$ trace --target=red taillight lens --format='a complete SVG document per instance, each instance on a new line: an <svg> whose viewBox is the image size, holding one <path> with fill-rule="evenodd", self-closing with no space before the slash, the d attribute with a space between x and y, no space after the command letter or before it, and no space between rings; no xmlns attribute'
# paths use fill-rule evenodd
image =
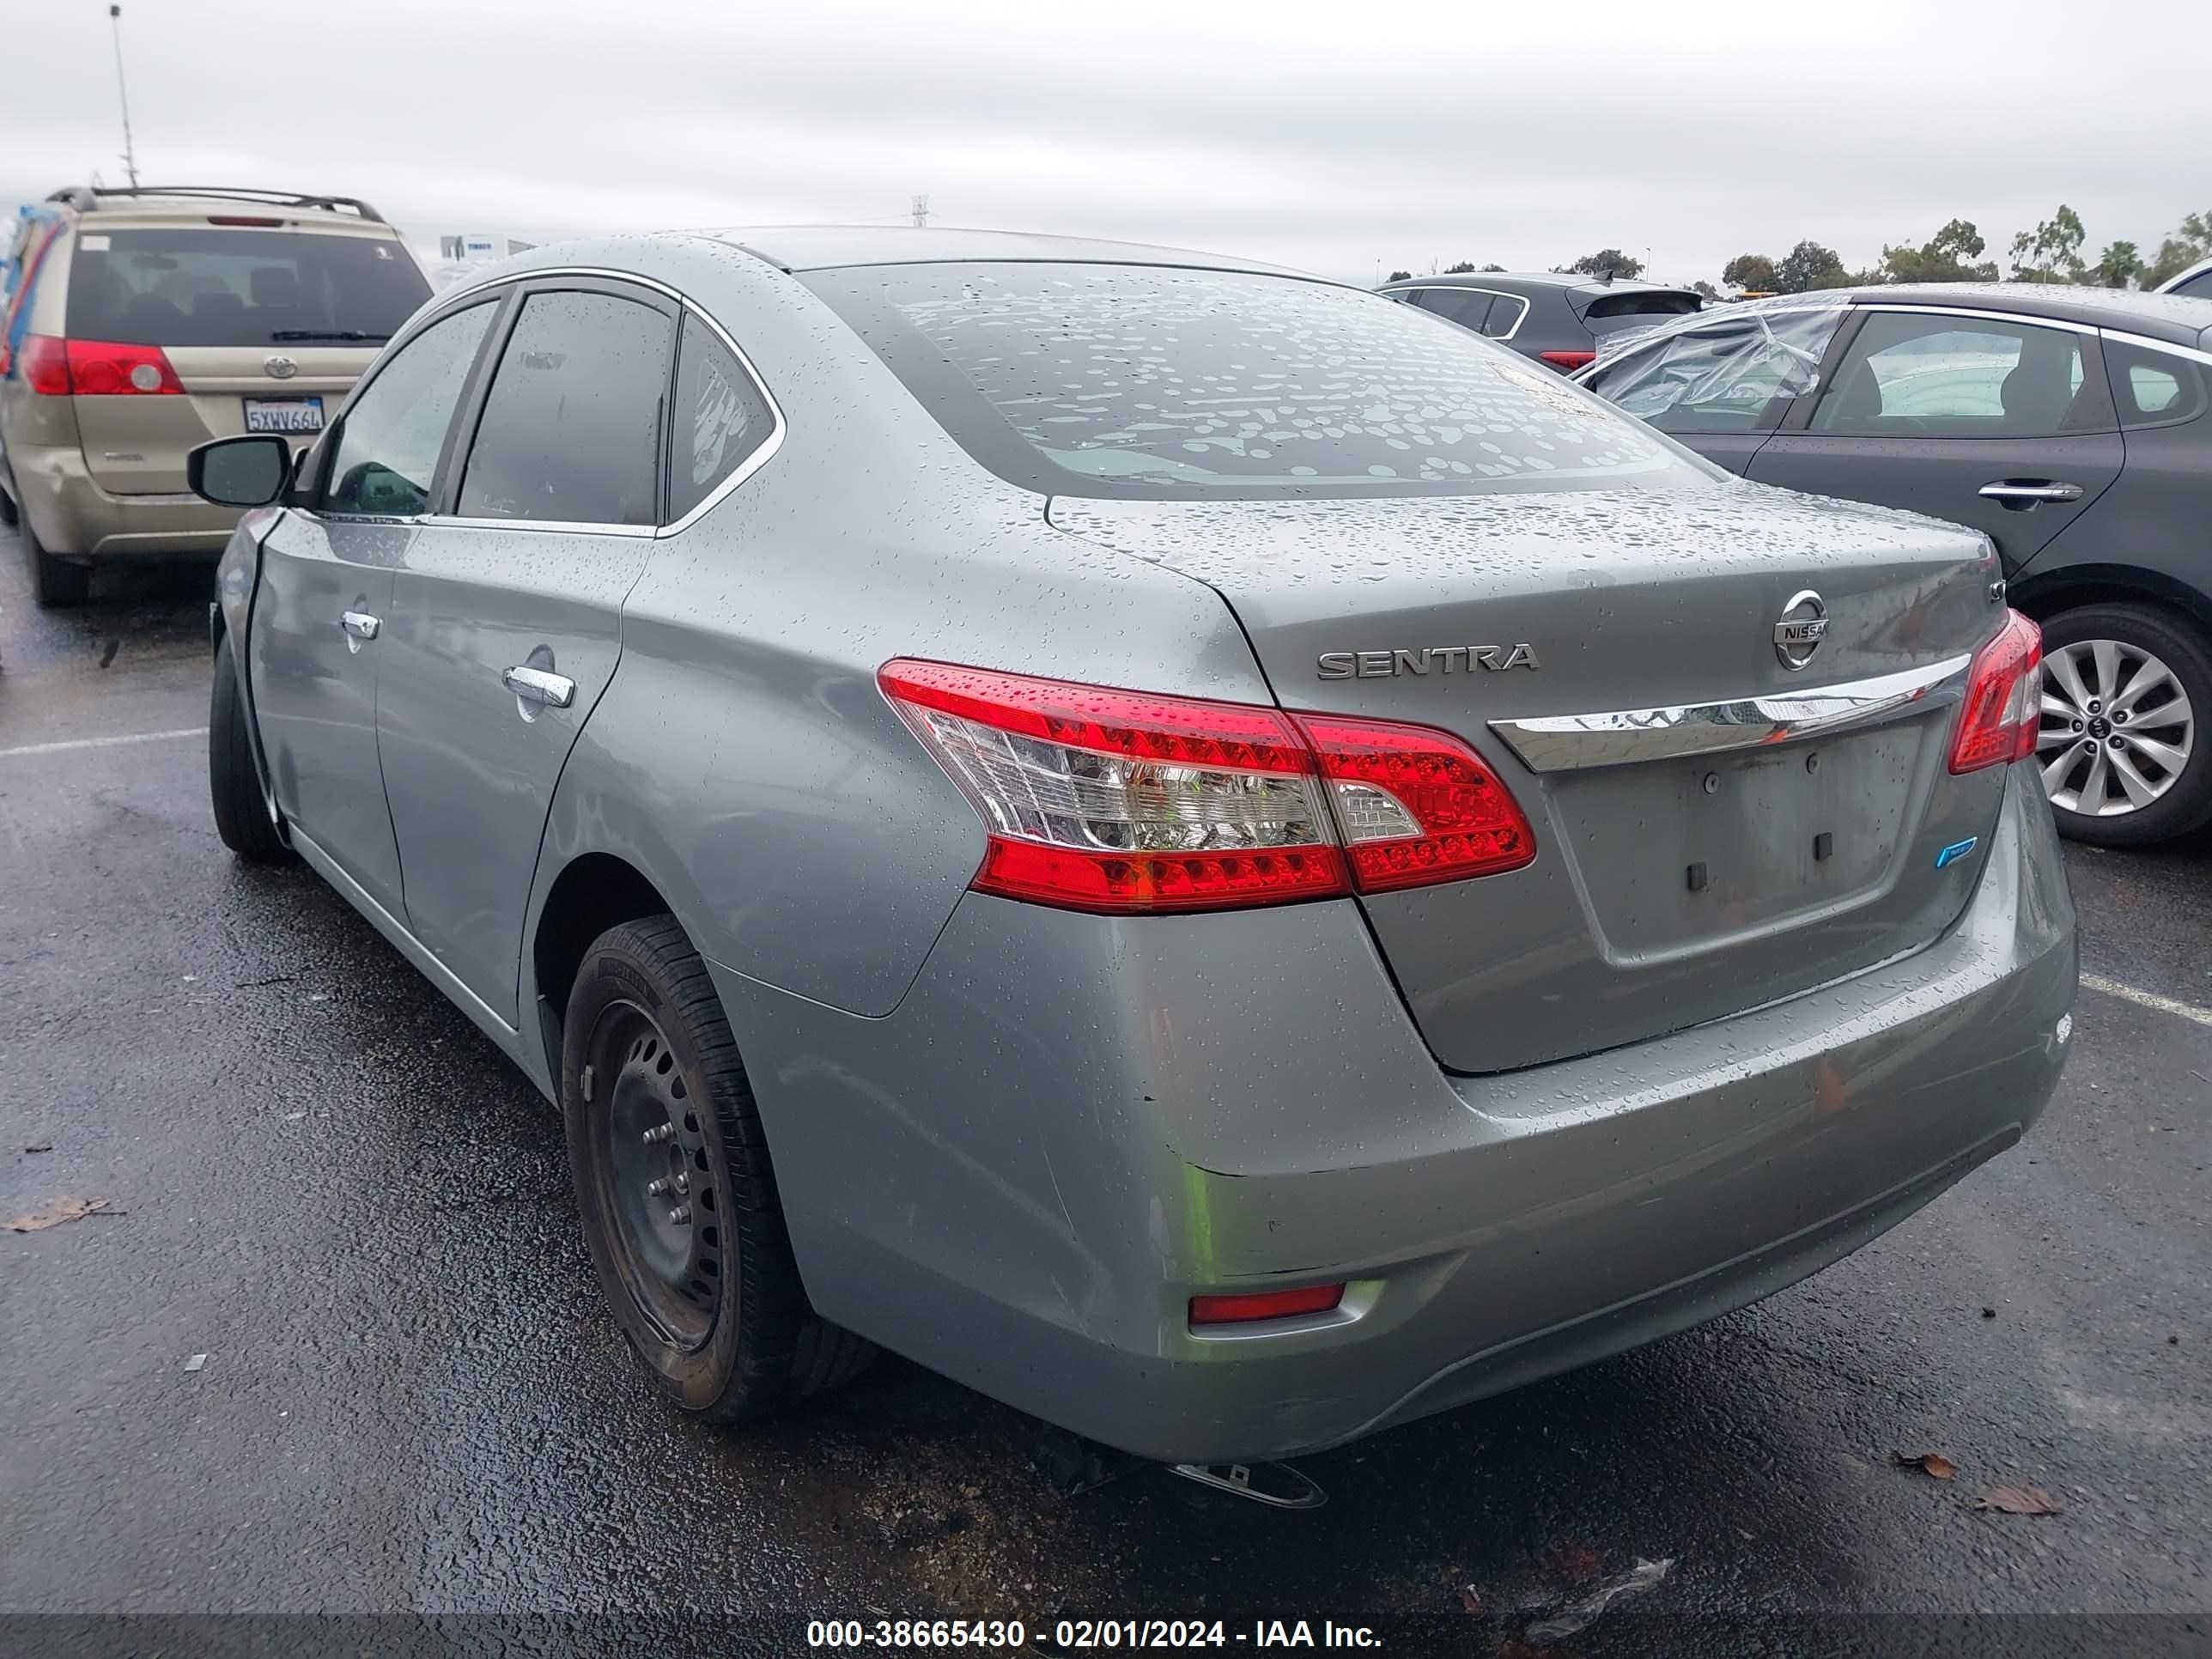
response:
<svg viewBox="0 0 2212 1659"><path fill-rule="evenodd" d="M1534 834L1509 792L1471 749L1447 732L1344 717L1289 716L1273 708L1151 695L902 659L879 671L884 694L985 820L989 839L974 888L1008 897L1108 914L1210 909L1382 890L1516 869L1534 858Z"/></svg>
<svg viewBox="0 0 2212 1659"><path fill-rule="evenodd" d="M70 381L76 396L182 394L184 390L164 351L158 346L71 339L65 343Z"/></svg>
<svg viewBox="0 0 2212 1659"><path fill-rule="evenodd" d="M1370 893L1500 872L1525 866L1535 855L1534 836L1527 818L1504 785L1472 749L1451 735L1430 728L1341 717L1296 716L1318 757L1359 889Z"/></svg>
<svg viewBox="0 0 2212 1659"><path fill-rule="evenodd" d="M232 215L212 215L208 216L208 223L218 226L281 228L286 222L282 217Z"/></svg>
<svg viewBox="0 0 2212 1659"><path fill-rule="evenodd" d="M18 362L26 384L33 393L44 396L69 396L71 389L66 342L55 337L30 335L24 341Z"/></svg>
<svg viewBox="0 0 2212 1659"><path fill-rule="evenodd" d="M1340 1304L1346 1286L1341 1283L1254 1293L1198 1295L1189 1299L1188 1322L1193 1326L1248 1322L1331 1311Z"/></svg>
<svg viewBox="0 0 2212 1659"><path fill-rule="evenodd" d="M1966 691L1957 720L1949 760L1949 772L1957 775L2026 758L2035 751L2039 727L2041 635L2039 625L2017 611L2008 611L2004 627L1976 653L1970 669Z"/></svg>
<svg viewBox="0 0 2212 1659"><path fill-rule="evenodd" d="M1540 360L1563 372L1571 372L1582 368L1595 361L1597 354L1594 351L1544 351L1537 354Z"/></svg>

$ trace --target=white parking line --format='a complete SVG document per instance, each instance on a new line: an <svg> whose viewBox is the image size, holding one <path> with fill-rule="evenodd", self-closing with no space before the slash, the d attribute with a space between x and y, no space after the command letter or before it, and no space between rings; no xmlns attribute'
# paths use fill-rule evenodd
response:
<svg viewBox="0 0 2212 1659"><path fill-rule="evenodd" d="M2162 996L2097 975L2082 973L2078 980L2081 987L2212 1028L2212 1010Z"/></svg>
<svg viewBox="0 0 2212 1659"><path fill-rule="evenodd" d="M137 744L204 737L207 729L204 726L155 732L53 742L0 749L0 759Z"/></svg>

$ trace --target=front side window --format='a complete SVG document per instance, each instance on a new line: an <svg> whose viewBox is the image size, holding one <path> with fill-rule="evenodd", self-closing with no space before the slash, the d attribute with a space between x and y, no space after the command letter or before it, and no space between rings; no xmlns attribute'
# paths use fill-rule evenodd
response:
<svg viewBox="0 0 2212 1659"><path fill-rule="evenodd" d="M321 511L340 516L413 516L427 510L447 432L484 335L498 307L488 301L441 319L401 346L347 407L341 422Z"/></svg>
<svg viewBox="0 0 2212 1659"><path fill-rule="evenodd" d="M752 379L713 330L696 317L687 314L682 329L672 429L671 477L667 517L672 522L691 511L761 447L772 430L773 415Z"/></svg>
<svg viewBox="0 0 2212 1659"><path fill-rule="evenodd" d="M2170 293L2189 297L2212 299L2212 267L2171 289Z"/></svg>
<svg viewBox="0 0 2212 1659"><path fill-rule="evenodd" d="M658 455L673 324L663 311L641 302L599 291L537 292L527 296L498 361L463 477L457 512L463 517L568 523L646 526L656 523Z"/></svg>
<svg viewBox="0 0 2212 1659"><path fill-rule="evenodd" d="M1387 295L1267 275L1154 267L1006 263L882 267L813 272L804 279L874 348L939 422L985 466L1041 493L1170 499L1261 495L1466 494L1504 490L1616 488L1629 481L1682 482L1707 477L1701 465L1544 369Z"/></svg>
<svg viewBox="0 0 2212 1659"><path fill-rule="evenodd" d="M1840 307L1774 313L1736 312L1698 327L1685 329L1601 366L1584 379L1583 385L1628 412L1668 433L1714 434L1758 429L1773 402L1802 395L1816 384L1818 366L1845 313Z"/></svg>
<svg viewBox="0 0 2212 1659"><path fill-rule="evenodd" d="M2081 336L2070 330L1929 314L1876 311L1869 315L1814 412L1809 429L1845 436L2039 436L2087 428L2076 409L2085 382Z"/></svg>
<svg viewBox="0 0 2212 1659"><path fill-rule="evenodd" d="M159 346L267 346L293 343L383 343L431 296L428 283L404 245L394 237L262 229L179 228L79 231L70 276L67 325L71 337Z"/></svg>

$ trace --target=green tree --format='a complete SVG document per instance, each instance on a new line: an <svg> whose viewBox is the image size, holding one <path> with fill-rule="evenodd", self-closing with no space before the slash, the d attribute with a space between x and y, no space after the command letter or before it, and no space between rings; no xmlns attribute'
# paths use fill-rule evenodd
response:
<svg viewBox="0 0 2212 1659"><path fill-rule="evenodd" d="M1569 273L1601 275L1609 271L1614 276L1624 280L1638 278L1644 269L1644 264L1616 248L1608 247L1582 257L1561 270Z"/></svg>
<svg viewBox="0 0 2212 1659"><path fill-rule="evenodd" d="M1494 264L1486 264L1480 268L1484 273L1496 272L1504 272L1507 269L1504 265Z"/></svg>
<svg viewBox="0 0 2212 1659"><path fill-rule="evenodd" d="M1462 261L1446 267L1443 274L1465 274L1476 272L1479 267L1472 262Z"/></svg>
<svg viewBox="0 0 2212 1659"><path fill-rule="evenodd" d="M2117 240L2109 244L2089 270L2087 280L2098 286L2112 289L2125 289L2143 272L2144 266L2137 245L2132 241Z"/></svg>
<svg viewBox="0 0 2212 1659"><path fill-rule="evenodd" d="M1800 241L1775 268L1777 286L1780 292L1793 294L1847 286L1852 278L1835 251L1808 240Z"/></svg>
<svg viewBox="0 0 2212 1659"><path fill-rule="evenodd" d="M2203 212L2186 216L2177 230L2162 240L2156 255L2148 262L2141 274L2142 285L2147 289L2157 288L2192 264L2212 255L2212 208Z"/></svg>
<svg viewBox="0 0 2212 1659"><path fill-rule="evenodd" d="M1397 270L1391 272L1387 279L1388 282L1394 283L1410 280L1412 274L1409 270Z"/></svg>
<svg viewBox="0 0 2212 1659"><path fill-rule="evenodd" d="M1917 283L1996 280L2000 273L1996 263L1980 259L1986 246L1973 222L1954 218L1918 249L1909 246L1883 246L1881 263L1866 276L1870 283Z"/></svg>
<svg viewBox="0 0 2212 1659"><path fill-rule="evenodd" d="M2014 280L2042 283L2080 283L2087 280L2087 270L2080 255L2086 235L2080 216L2069 206L2062 204L2051 219L2039 222L2033 232L2022 231L2015 236L2011 246Z"/></svg>
<svg viewBox="0 0 2212 1659"><path fill-rule="evenodd" d="M1722 297L1720 292L1713 284L1699 278L1690 284L1691 289L1708 301L1717 301Z"/></svg>
<svg viewBox="0 0 2212 1659"><path fill-rule="evenodd" d="M1722 272L1722 282L1741 292L1767 293L1777 291L1778 281L1775 262L1763 254L1745 253L1729 261Z"/></svg>

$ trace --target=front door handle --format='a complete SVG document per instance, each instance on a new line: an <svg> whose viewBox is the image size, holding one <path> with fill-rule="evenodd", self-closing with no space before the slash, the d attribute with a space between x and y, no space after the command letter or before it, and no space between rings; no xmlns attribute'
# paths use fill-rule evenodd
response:
<svg viewBox="0 0 2212 1659"><path fill-rule="evenodd" d="M2040 504L2069 502L2080 500L2086 492L2079 484L2047 480L2001 480L1984 484L1977 492L1981 497L1995 501L2013 510L2028 510Z"/></svg>
<svg viewBox="0 0 2212 1659"><path fill-rule="evenodd" d="M502 671L502 684L521 702L563 709L571 706L575 690L575 682L565 677L527 665L517 665Z"/></svg>
<svg viewBox="0 0 2212 1659"><path fill-rule="evenodd" d="M356 611L348 611L343 613L341 620L343 630L356 640L372 641L378 636L380 628L380 621L375 616Z"/></svg>

